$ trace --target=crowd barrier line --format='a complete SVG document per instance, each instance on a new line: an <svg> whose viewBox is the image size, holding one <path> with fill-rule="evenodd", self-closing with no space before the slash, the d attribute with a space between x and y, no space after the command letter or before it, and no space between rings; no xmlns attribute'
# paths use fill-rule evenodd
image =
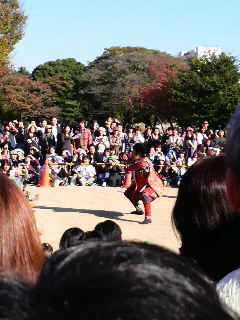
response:
<svg viewBox="0 0 240 320"><path fill-rule="evenodd" d="M185 166L168 165L152 165L155 167L163 167L180 168L187 168L190 166L184 165ZM72 163L51 163L48 165L53 166L73 166L76 164ZM96 165L107 166L111 164L106 163L91 163L89 164L81 164L78 166L85 166ZM128 165L122 164L116 164L119 166L125 167Z"/></svg>

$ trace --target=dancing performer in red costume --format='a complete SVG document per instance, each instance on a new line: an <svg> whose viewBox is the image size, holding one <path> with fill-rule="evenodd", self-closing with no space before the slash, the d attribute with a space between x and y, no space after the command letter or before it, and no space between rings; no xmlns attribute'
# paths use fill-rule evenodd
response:
<svg viewBox="0 0 240 320"><path fill-rule="evenodd" d="M142 224L147 224L151 223L151 202L163 194L163 184L161 180L156 173L153 166L151 161L145 155L145 149L143 144L138 143L134 145L133 150L132 158L133 162L126 168L126 172L131 171L135 172L135 183L130 186L124 193L126 197L130 200L135 207L136 211L130 212L133 214L144 214L144 213L139 206L139 202L141 199L144 205L145 213L145 218Z"/></svg>

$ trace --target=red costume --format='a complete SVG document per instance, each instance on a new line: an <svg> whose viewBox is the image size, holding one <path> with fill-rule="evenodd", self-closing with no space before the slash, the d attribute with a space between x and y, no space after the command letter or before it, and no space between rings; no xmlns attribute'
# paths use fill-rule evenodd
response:
<svg viewBox="0 0 240 320"><path fill-rule="evenodd" d="M150 203L158 197L162 195L163 191L163 184L161 180L158 176L155 171L152 162L146 157L139 160L136 160L134 164L128 166L127 171L131 171L135 172L135 183L126 190L125 195L133 204L137 208L139 199L143 201L145 212L145 216L148 217L151 215L151 208Z"/></svg>

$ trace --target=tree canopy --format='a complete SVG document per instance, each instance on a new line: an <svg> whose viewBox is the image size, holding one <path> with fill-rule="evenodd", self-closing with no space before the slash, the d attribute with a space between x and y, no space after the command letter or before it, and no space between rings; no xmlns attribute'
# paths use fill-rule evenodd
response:
<svg viewBox="0 0 240 320"><path fill-rule="evenodd" d="M178 76L171 85L171 92L174 101L178 107L182 110L181 114L178 118L178 122L181 124L198 124L207 119L214 127L225 126L230 116L238 103L240 98L239 71L237 62L235 58L223 53L219 56L203 57L199 59L193 58L188 61L189 70L183 70L179 72Z"/></svg>
<svg viewBox="0 0 240 320"><path fill-rule="evenodd" d="M86 68L82 63L78 62L73 58L70 58L66 59L59 59L55 61L50 61L38 66L33 70L32 75L32 76L34 80L38 80L45 81L46 79L54 77L55 78L67 80L81 80L82 73L83 73Z"/></svg>
<svg viewBox="0 0 240 320"><path fill-rule="evenodd" d="M72 58L67 59L59 59L55 61L51 61L38 66L33 70L32 75L33 79L42 81L50 86L55 95L56 103L60 110L59 116L65 121L73 125L77 119L88 109L88 106L84 100L81 90L85 84L85 73L86 67L81 63Z"/></svg>
<svg viewBox="0 0 240 320"><path fill-rule="evenodd" d="M8 61L10 53L12 52L16 43L21 40L24 34L23 29L27 18L24 13L19 3L19 1L15 0L0 0L0 70Z"/></svg>
<svg viewBox="0 0 240 320"><path fill-rule="evenodd" d="M59 110L54 104L54 96L51 88L47 85L40 81L35 81L25 75L14 72L9 68L5 67L5 71L0 80L1 109L2 113L13 113L17 118L26 119L32 117L50 117L56 115Z"/></svg>
<svg viewBox="0 0 240 320"><path fill-rule="evenodd" d="M111 48L105 49L104 53L89 64L87 72L88 82L85 91L93 106L93 108L96 114L110 114L120 118L125 122L135 120L141 116L139 113L140 102L138 98L142 87L153 81L153 77L151 73L152 66L157 64L164 63L175 64L180 63L180 60L172 56L157 50L150 50L145 48L135 47L113 47Z"/></svg>

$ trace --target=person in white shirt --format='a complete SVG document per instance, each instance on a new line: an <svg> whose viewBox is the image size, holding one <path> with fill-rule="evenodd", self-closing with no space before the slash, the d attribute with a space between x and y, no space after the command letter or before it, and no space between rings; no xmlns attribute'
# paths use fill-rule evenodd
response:
<svg viewBox="0 0 240 320"><path fill-rule="evenodd" d="M203 139L207 139L207 135L205 133L206 129L204 127L200 129L200 132L197 132L197 144L199 145L203 143Z"/></svg>
<svg viewBox="0 0 240 320"><path fill-rule="evenodd" d="M99 135L94 139L93 143L96 147L100 144L104 144L105 146L105 148L109 148L110 146L109 140L107 136L106 135L106 129L103 127L99 127L98 132L99 130Z"/></svg>
<svg viewBox="0 0 240 320"><path fill-rule="evenodd" d="M47 121L44 119L43 119L40 124L40 126L39 131L43 134L45 134L45 132L47 125Z"/></svg>
<svg viewBox="0 0 240 320"><path fill-rule="evenodd" d="M188 157L188 161L187 164L189 168L191 166L198 161L198 156L197 152L194 152L193 156L189 158Z"/></svg>
<svg viewBox="0 0 240 320"><path fill-rule="evenodd" d="M94 166L89 164L90 161L88 156L84 156L83 159L83 163L76 168L74 170L75 174L76 172L78 176L78 179L77 179L82 186L89 185L87 186L93 185L94 182L96 178L96 171Z"/></svg>
<svg viewBox="0 0 240 320"><path fill-rule="evenodd" d="M61 128L59 127L57 122L58 122L57 118L54 117L51 119L52 133L55 139L55 140L57 144L58 137L61 132Z"/></svg>
<svg viewBox="0 0 240 320"><path fill-rule="evenodd" d="M144 143L145 139L142 133L141 132L141 128L137 126L135 129L135 132L133 138L135 144L138 143Z"/></svg>
<svg viewBox="0 0 240 320"><path fill-rule="evenodd" d="M172 134L169 138L169 141L168 139L170 146L171 144L171 148L174 148L182 146L182 140L180 136L178 134L178 129L176 128L174 128L172 132Z"/></svg>

